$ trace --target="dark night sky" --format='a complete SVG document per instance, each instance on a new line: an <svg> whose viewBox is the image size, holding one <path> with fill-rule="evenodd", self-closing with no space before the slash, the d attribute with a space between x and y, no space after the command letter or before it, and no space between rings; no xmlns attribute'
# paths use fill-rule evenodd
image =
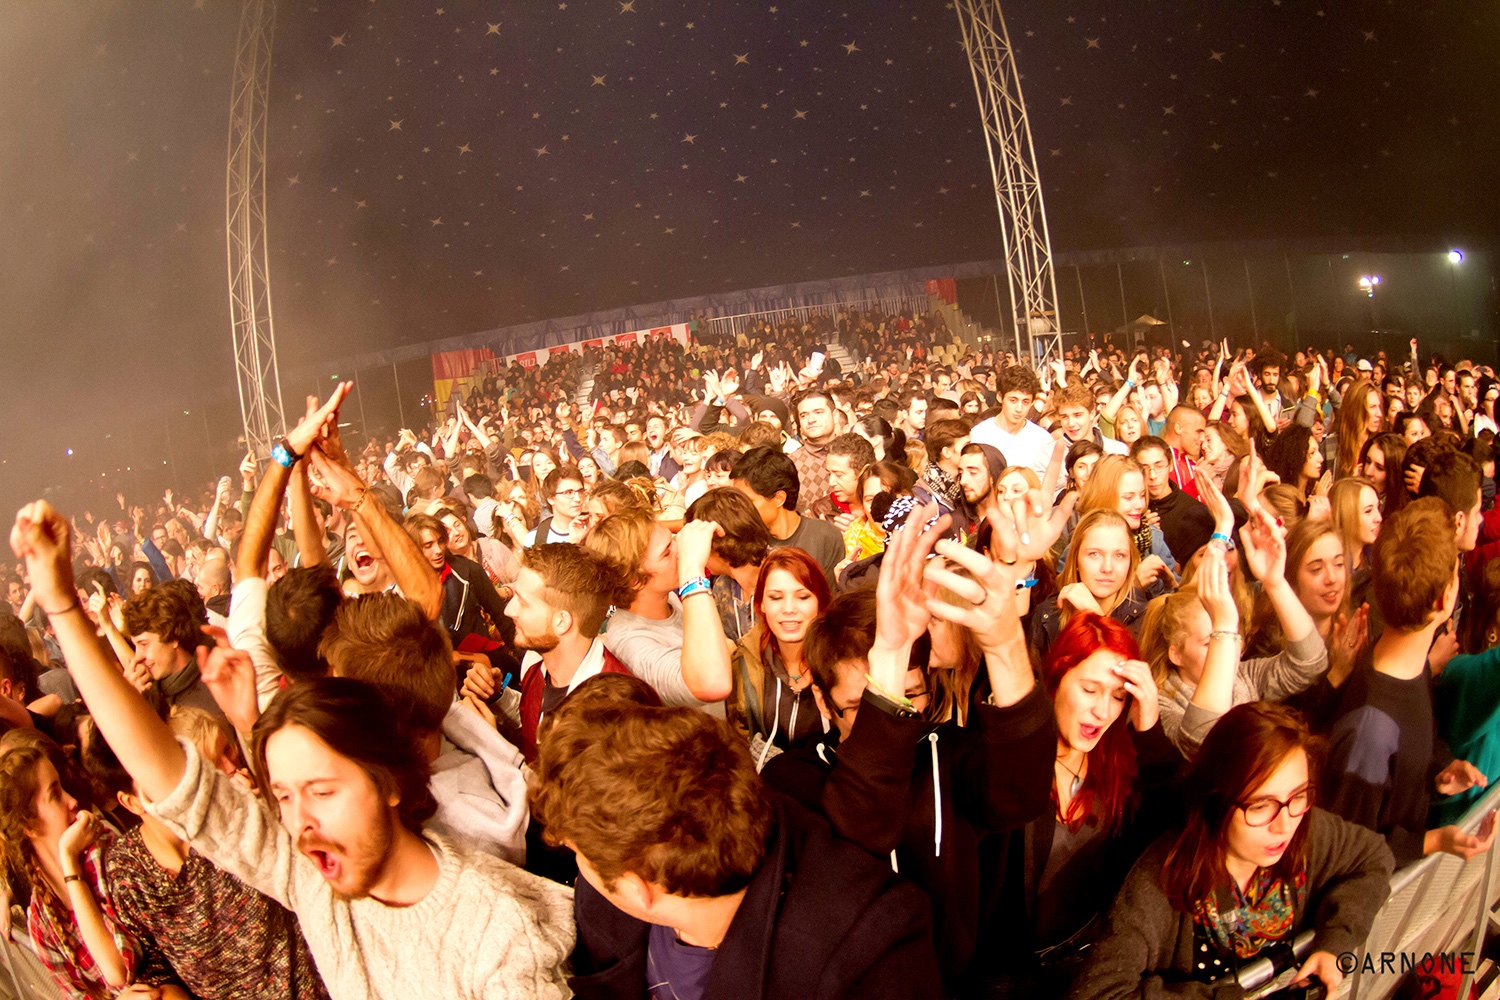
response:
<svg viewBox="0 0 1500 1000"><path fill-rule="evenodd" d="M317 5L282 3L276 33L268 165L272 283L278 343L285 370L361 351L674 296L999 256L998 228L973 90L953 11L939 2L531 0L485 4L343 0ZM1070 2L1014 0L1005 9L1023 73L1055 249L1064 250L1217 239L1404 235L1485 242L1500 230L1498 6L1489 2ZM1 243L0 495L8 500L64 480L69 445L86 458L129 419L232 388L223 225L225 137L238 3L80 1L0 7L0 211L9 237Z"/></svg>

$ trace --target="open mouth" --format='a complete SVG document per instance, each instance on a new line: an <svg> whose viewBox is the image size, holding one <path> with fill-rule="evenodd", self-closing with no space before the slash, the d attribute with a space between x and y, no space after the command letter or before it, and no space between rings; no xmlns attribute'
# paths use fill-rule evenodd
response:
<svg viewBox="0 0 1500 1000"><path fill-rule="evenodd" d="M1079 724L1079 734L1082 739L1086 741L1092 741L1098 738L1102 731L1102 727L1084 724Z"/></svg>
<svg viewBox="0 0 1500 1000"><path fill-rule="evenodd" d="M356 569L370 569L374 567L375 563L375 559L370 553L363 551L356 551L353 555L353 564Z"/></svg>
<svg viewBox="0 0 1500 1000"><path fill-rule="evenodd" d="M305 855L314 863L322 877L331 881L336 877L340 870L340 865L336 858L328 851L314 849L305 851Z"/></svg>
<svg viewBox="0 0 1500 1000"><path fill-rule="evenodd" d="M1267 856L1279 856L1285 851L1290 841L1283 841L1269 846L1264 850Z"/></svg>

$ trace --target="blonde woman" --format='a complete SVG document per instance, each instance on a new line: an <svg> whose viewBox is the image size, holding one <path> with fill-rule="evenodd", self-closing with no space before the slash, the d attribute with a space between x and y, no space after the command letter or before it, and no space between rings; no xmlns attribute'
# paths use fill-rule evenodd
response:
<svg viewBox="0 0 1500 1000"><path fill-rule="evenodd" d="M1146 607L1145 600L1137 589L1136 576L1140 561L1129 524L1124 516L1113 510L1100 509L1084 514L1075 530L1059 582L1059 592L1042 603L1036 610L1031 627L1031 644L1039 656L1044 656L1059 632L1076 613L1085 611L1112 617L1135 632Z"/></svg>
<svg viewBox="0 0 1500 1000"><path fill-rule="evenodd" d="M1161 720L1167 736L1185 756L1191 757L1220 716L1236 705L1259 700L1282 700L1309 688L1328 670L1328 647L1285 576L1286 532L1262 509L1241 533L1242 548L1251 571L1263 584L1263 592L1278 618L1285 641L1283 649L1271 656L1241 661L1242 635L1241 614L1230 583L1226 554L1217 542L1206 547L1194 579L1195 585L1152 600L1142 624L1142 656L1150 665L1160 693Z"/></svg>

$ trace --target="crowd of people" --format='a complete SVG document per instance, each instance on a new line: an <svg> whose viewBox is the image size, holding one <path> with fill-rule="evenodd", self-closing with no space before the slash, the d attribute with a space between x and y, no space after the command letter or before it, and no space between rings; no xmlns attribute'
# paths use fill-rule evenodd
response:
<svg viewBox="0 0 1500 1000"><path fill-rule="evenodd" d="M1233 997L1236 970L1315 932L1293 979L1334 990L1385 901L1393 870L1440 851L1470 859L1491 848L1496 817L1460 826L1500 766L1500 519L1495 504L1496 373L1471 360L1316 350L1080 346L1042 364L955 341L937 317L839 311L683 345L667 338L495 370L454 396L439 423L345 450L338 417L350 384L317 401L272 450L198 496L116 497L109 509L62 513L40 500L16 513L0 643L0 829L8 907L66 997L439 997Z"/></svg>

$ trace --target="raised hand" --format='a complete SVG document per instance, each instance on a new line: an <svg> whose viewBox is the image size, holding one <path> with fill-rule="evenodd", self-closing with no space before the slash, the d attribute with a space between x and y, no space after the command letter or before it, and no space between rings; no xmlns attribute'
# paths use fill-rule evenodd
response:
<svg viewBox="0 0 1500 1000"><path fill-rule="evenodd" d="M1030 490L1024 498L998 503L987 516L999 545L994 551L1003 551L1005 558L1025 562L1033 562L1045 557L1062 533L1076 500L1076 494L1070 493L1055 507L1051 507L1051 498L1056 495L1057 486L1068 447L1065 442L1056 441L1040 489Z"/></svg>
<svg viewBox="0 0 1500 1000"><path fill-rule="evenodd" d="M724 536L724 529L714 521L692 521L684 525L675 538L680 584L704 576L706 572L706 564L711 554L713 538Z"/></svg>
<svg viewBox="0 0 1500 1000"><path fill-rule="evenodd" d="M1330 664L1326 677L1330 685L1337 688L1351 675L1356 658L1368 639L1369 605L1363 604L1351 614L1341 613L1331 626L1327 642Z"/></svg>
<svg viewBox="0 0 1500 1000"><path fill-rule="evenodd" d="M1125 660L1112 669L1112 673L1123 680L1125 689L1133 698L1130 717L1131 724L1139 732L1147 731L1157 724L1159 716L1159 694L1149 665L1139 660Z"/></svg>
<svg viewBox="0 0 1500 1000"><path fill-rule="evenodd" d="M1198 487L1200 498L1213 516L1216 531L1227 534L1233 527L1234 517L1229 503L1205 466L1200 464L1195 471L1195 481Z"/></svg>
<svg viewBox="0 0 1500 1000"><path fill-rule="evenodd" d="M366 486L347 465L335 461L317 446L305 454L311 465L309 484L314 495L342 508L349 509L358 504L365 494Z"/></svg>
<svg viewBox="0 0 1500 1000"><path fill-rule="evenodd" d="M947 514L940 517L929 527L926 523L939 514L937 504L930 503L921 508L913 509L905 523L888 536L886 553L882 560L877 585L877 606L876 645L888 653L907 650L928 626L931 616L927 604L928 592L925 585L924 570L927 556L948 525ZM904 679L905 665L904 659L901 663L901 675ZM886 690L900 691L898 682L896 688Z"/></svg>
<svg viewBox="0 0 1500 1000"><path fill-rule="evenodd" d="M96 842L98 835L98 826L97 819L91 811L83 810L61 836L58 845L59 854L65 863L71 863L76 868L78 860Z"/></svg>
<svg viewBox="0 0 1500 1000"><path fill-rule="evenodd" d="M71 530L66 519L44 499L24 506L17 513L10 540L13 552L26 563L27 574L33 594L45 613L57 613L78 603L72 565Z"/></svg>
<svg viewBox="0 0 1500 1000"><path fill-rule="evenodd" d="M353 387L353 382L341 382L325 403L318 407L316 397L308 397L308 413L287 435L288 445L299 455L306 456L315 443L327 436L330 421L336 426L337 414L340 406Z"/></svg>
<svg viewBox="0 0 1500 1000"><path fill-rule="evenodd" d="M1286 562L1286 529L1278 524L1264 508L1258 506L1251 514L1250 519L1240 531L1241 546L1247 564L1253 576L1262 582L1283 576Z"/></svg>
<svg viewBox="0 0 1500 1000"><path fill-rule="evenodd" d="M1435 776L1435 788L1439 795L1446 796L1454 795L1476 786L1483 788L1488 786L1487 777L1474 765L1467 761L1456 759Z"/></svg>
<svg viewBox="0 0 1500 1000"><path fill-rule="evenodd" d="M1240 621L1239 610L1230 586L1228 567L1224 552L1216 546L1209 546L1205 551L1198 569L1196 581L1199 600L1209 615L1212 630L1238 632Z"/></svg>
<svg viewBox="0 0 1500 1000"><path fill-rule="evenodd" d="M935 549L946 560L968 571L971 576L965 576L945 567L939 559L927 562L924 573L926 582L945 589L969 602L970 607L951 604L935 596L925 596L925 605L932 616L964 626L973 633L982 650L991 654L1007 652L1007 644L1021 638L1020 621L1015 604L1016 584L1021 577L1015 565L995 561L951 539L937 541Z"/></svg>

